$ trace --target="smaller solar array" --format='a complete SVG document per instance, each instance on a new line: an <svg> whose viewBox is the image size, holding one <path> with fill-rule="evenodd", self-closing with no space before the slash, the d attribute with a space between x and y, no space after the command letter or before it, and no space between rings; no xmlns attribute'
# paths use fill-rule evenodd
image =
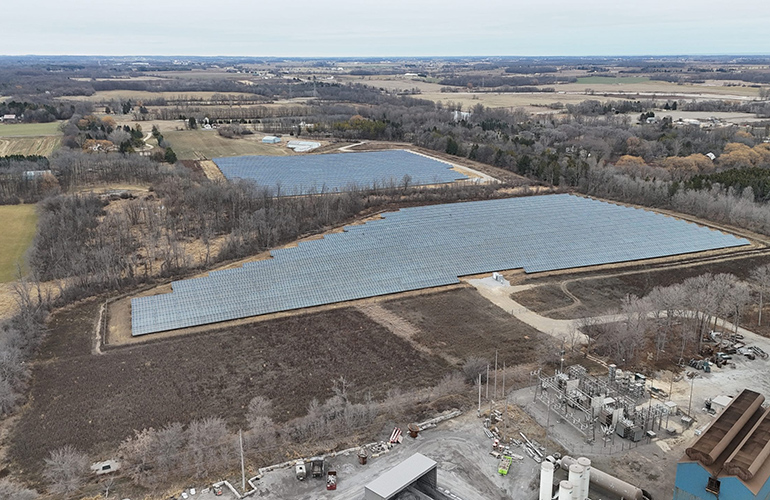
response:
<svg viewBox="0 0 770 500"><path fill-rule="evenodd" d="M294 309L457 283L458 277L522 267L527 273L653 258L750 244L747 240L656 213L568 195L542 196L416 207L385 214L383 219L345 228L345 232L330 234L321 239L302 242L296 247L271 251L272 259L247 263L243 267L212 272L206 277L172 282L173 293L132 299L132 336Z"/></svg>
<svg viewBox="0 0 770 500"><path fill-rule="evenodd" d="M353 186L364 187L398 185L409 175L411 185L424 185L448 183L469 178L457 171L451 170L452 166L448 163L404 150L390 150L374 152L323 154L302 156L248 156L217 158L213 160L227 179L244 179L251 180L262 186L274 189L280 188L280 194L286 196L325 192L340 192L348 190Z"/></svg>

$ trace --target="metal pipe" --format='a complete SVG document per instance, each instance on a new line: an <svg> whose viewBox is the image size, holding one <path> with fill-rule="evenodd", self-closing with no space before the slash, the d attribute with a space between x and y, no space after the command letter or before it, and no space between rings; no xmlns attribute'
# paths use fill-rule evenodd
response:
<svg viewBox="0 0 770 500"><path fill-rule="evenodd" d="M644 495L641 489L606 473L598 469L592 467L590 477L590 483L607 491L622 497L627 500L644 500ZM570 465L577 464L577 460L569 456L563 456L560 462L562 469L569 471Z"/></svg>

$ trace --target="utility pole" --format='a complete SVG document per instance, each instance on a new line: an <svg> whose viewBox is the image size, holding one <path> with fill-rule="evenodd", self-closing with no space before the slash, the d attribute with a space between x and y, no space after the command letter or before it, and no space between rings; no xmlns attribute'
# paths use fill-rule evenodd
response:
<svg viewBox="0 0 770 500"><path fill-rule="evenodd" d="M486 372L486 399L489 400L489 370L490 366L488 362Z"/></svg>
<svg viewBox="0 0 770 500"><path fill-rule="evenodd" d="M697 375L698 374L693 372L693 375L691 381L691 389L688 408L687 416L691 418L691 409L692 401L694 386L694 381Z"/></svg>
<svg viewBox="0 0 770 500"><path fill-rule="evenodd" d="M478 396L478 416L480 416L481 393L482 392L481 377L481 373L479 373L478 378L479 393Z"/></svg>
<svg viewBox="0 0 770 500"><path fill-rule="evenodd" d="M246 490L245 467L243 447L242 430L239 429L239 433L240 455L241 459L242 479L242 491L245 492Z"/></svg>
<svg viewBox="0 0 770 500"><path fill-rule="evenodd" d="M498 352L496 348L495 355L495 364L494 385L494 399L497 399L497 381L498 361Z"/></svg>
<svg viewBox="0 0 770 500"><path fill-rule="evenodd" d="M505 386L506 368L505 362L504 362L502 388L502 396L505 397L506 397Z"/></svg>

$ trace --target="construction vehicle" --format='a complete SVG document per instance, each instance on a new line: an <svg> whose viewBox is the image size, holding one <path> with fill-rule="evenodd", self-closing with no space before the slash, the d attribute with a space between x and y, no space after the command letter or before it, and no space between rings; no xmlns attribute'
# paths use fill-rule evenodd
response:
<svg viewBox="0 0 770 500"><path fill-rule="evenodd" d="M295 468L295 473L298 480L303 481L306 477L306 465L304 461L305 460L300 460L296 463Z"/></svg>
<svg viewBox="0 0 770 500"><path fill-rule="evenodd" d="M501 460L500 459L498 470L499 474L505 476L507 475L509 471L512 464L512 457L505 454Z"/></svg>
<svg viewBox="0 0 770 500"><path fill-rule="evenodd" d="M337 486L337 474L335 470L329 470L327 473L326 489L329 490L336 490Z"/></svg>
<svg viewBox="0 0 770 500"><path fill-rule="evenodd" d="M313 478L318 478L322 477L324 472L325 466L325 462L323 457L314 457L310 459L309 458L311 474Z"/></svg>

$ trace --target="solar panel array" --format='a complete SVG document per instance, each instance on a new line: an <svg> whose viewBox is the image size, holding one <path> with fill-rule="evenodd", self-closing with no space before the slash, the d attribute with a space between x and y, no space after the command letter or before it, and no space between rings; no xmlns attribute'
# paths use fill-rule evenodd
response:
<svg viewBox="0 0 770 500"><path fill-rule="evenodd" d="M248 156L217 158L213 160L227 179L244 179L251 180L264 187L273 188L280 186L280 195L296 195L325 192L340 192L349 190L351 186L365 187L395 185L400 185L407 174L412 185L423 185L447 183L467 179L465 175L451 169L451 164L405 150L389 150L374 152L326 154L303 156Z"/></svg>
<svg viewBox="0 0 770 500"><path fill-rule="evenodd" d="M250 262L239 268L212 272L206 277L173 282L173 293L132 299L132 332L133 336L269 313L456 283L459 276L520 268L529 273L659 257L750 244L747 240L656 213L569 195L541 196L427 206L403 209L362 225L347 226L344 232L326 235L323 239L302 242L296 247L271 251L272 259Z"/></svg>

